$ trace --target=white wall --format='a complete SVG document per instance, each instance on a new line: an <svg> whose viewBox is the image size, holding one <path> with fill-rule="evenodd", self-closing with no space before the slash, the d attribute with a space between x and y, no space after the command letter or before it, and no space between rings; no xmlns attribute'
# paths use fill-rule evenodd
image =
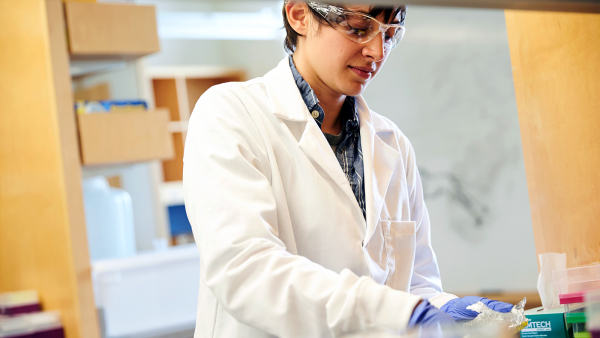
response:
<svg viewBox="0 0 600 338"><path fill-rule="evenodd" d="M445 289L463 293L474 290L535 289L537 268L525 174L506 30L503 11L497 10L455 9L411 6L407 14L405 39L390 55L382 71L373 81L364 94L370 108L391 118L410 139L416 151L418 164L422 173L432 225L432 242L437 253Z"/></svg>
<svg viewBox="0 0 600 338"><path fill-rule="evenodd" d="M258 77L263 75L275 66L286 55L283 50L283 42L276 40L253 41L245 40L240 41L230 40L223 41L211 40L161 40L161 52L147 57L144 59L146 66L183 65L219 65L245 68L248 79Z"/></svg>
<svg viewBox="0 0 600 338"><path fill-rule="evenodd" d="M252 78L262 76L271 69L285 56L282 40L194 40L190 39L182 40L161 39L161 52L147 57L144 60L147 66L172 65L219 65L241 67L246 69L248 78ZM205 12L211 11L224 12L242 12L255 13L264 9L268 9L280 16L282 1L241 1L231 0L227 1L209 0L197 1L175 0L136 0L136 3L153 5L157 7L158 16L161 12L184 12L188 11ZM285 32L282 28L281 38Z"/></svg>
<svg viewBox="0 0 600 338"><path fill-rule="evenodd" d="M408 11L406 38L392 53L383 69L364 94L371 108L391 118L412 141L422 173L432 225L432 241L437 253L445 289L454 292L474 292L482 290L535 290L537 269L522 152L503 11L440 8L411 6ZM161 40L161 53L145 58L146 65L175 65L214 64L245 67L250 78L262 75L275 66L283 55L282 41ZM159 10L207 10L208 2L145 0L142 2L158 4ZM225 2L219 9L213 2L210 8L218 10L234 2ZM250 4L243 10L254 10Z"/></svg>

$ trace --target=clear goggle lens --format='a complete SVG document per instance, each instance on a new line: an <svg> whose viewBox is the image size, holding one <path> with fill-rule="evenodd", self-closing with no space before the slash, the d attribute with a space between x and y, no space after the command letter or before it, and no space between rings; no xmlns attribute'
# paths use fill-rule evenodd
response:
<svg viewBox="0 0 600 338"><path fill-rule="evenodd" d="M376 19L366 14L348 11L338 7L330 5L313 2L309 2L308 5L315 10L322 16L337 30L342 33L351 40L360 43L365 43L371 40L381 33L382 35L383 46L384 50L389 51L396 47L403 37L405 32L404 26L399 24L383 24Z"/></svg>

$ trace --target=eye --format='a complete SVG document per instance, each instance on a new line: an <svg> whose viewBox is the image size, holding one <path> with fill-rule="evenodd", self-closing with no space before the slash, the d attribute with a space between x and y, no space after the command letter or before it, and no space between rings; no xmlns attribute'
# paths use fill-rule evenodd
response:
<svg viewBox="0 0 600 338"><path fill-rule="evenodd" d="M337 24L340 24L345 25L346 23L346 19L344 17L340 16L335 16L332 21Z"/></svg>
<svg viewBox="0 0 600 338"><path fill-rule="evenodd" d="M354 34L358 36L359 37L363 37L369 35L372 28L370 25L358 25L356 26L352 25L348 25L348 27L352 32Z"/></svg>
<svg viewBox="0 0 600 338"><path fill-rule="evenodd" d="M397 32L397 29L393 28L391 28L386 31L385 38L386 41L392 40L395 36Z"/></svg>
<svg viewBox="0 0 600 338"><path fill-rule="evenodd" d="M349 27L353 33L360 37L362 37L366 35L367 31L366 29L357 28L350 26Z"/></svg>

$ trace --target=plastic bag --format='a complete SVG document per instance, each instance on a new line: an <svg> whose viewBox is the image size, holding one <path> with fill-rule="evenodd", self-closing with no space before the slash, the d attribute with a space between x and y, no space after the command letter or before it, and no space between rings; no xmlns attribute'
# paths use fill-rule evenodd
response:
<svg viewBox="0 0 600 338"><path fill-rule="evenodd" d="M464 324L465 327L479 327L491 324L496 324L508 329L512 334L517 333L528 325L528 320L524 314L524 307L526 303L526 298L525 298L514 306L510 312L504 313L497 312L489 308L480 301L466 308L478 312L479 314L476 318Z"/></svg>

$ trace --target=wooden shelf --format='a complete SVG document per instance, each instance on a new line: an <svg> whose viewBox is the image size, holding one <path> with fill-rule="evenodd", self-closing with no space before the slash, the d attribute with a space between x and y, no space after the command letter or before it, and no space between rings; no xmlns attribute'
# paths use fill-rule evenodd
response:
<svg viewBox="0 0 600 338"><path fill-rule="evenodd" d="M66 2L65 11L71 59L78 60L104 60L109 59L128 60L160 51L159 42L157 31L155 7L147 6L123 4L87 3L77 2Z"/></svg>
<svg viewBox="0 0 600 338"><path fill-rule="evenodd" d="M149 96L153 98L154 106L160 108L167 108L171 112L170 117L169 129L171 133L175 150L175 157L169 160L163 161L164 182L182 181L183 165L183 153L189 118L197 101L204 92L213 86L222 83L234 81L244 81L246 77L244 69L207 65L205 66L161 67L155 67L144 70L148 86L151 90Z"/></svg>
<svg viewBox="0 0 600 338"><path fill-rule="evenodd" d="M78 115L79 140L83 165L99 165L167 159L174 157L173 138L168 129L169 119L169 112L164 109L155 111L133 112L84 114Z"/></svg>

